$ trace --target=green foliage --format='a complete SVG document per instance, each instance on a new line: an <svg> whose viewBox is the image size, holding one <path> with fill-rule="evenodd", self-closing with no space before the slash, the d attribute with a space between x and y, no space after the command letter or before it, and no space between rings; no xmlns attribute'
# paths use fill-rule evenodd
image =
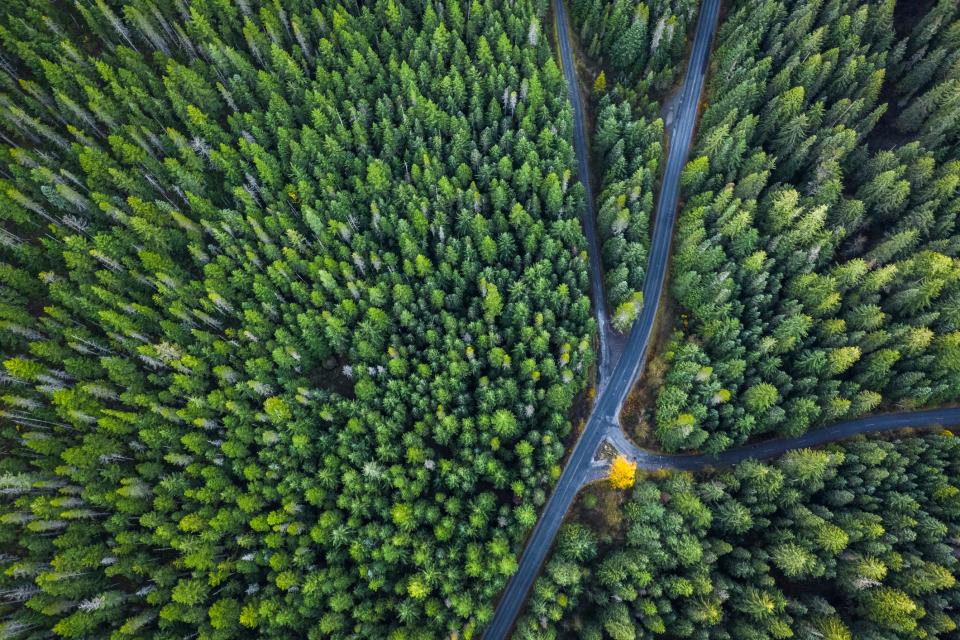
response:
<svg viewBox="0 0 960 640"><path fill-rule="evenodd" d="M570 597L544 574L519 626L530 637L559 637L633 638L767 639L784 638L953 638L960 598L956 583L960 563L952 551L960 526L960 442L947 435L909 436L894 441L870 440L831 446L825 451L796 451L773 463L746 462L696 482L684 473L637 482L631 500L623 506L624 539L578 562L585 576ZM559 545L548 566L571 560L568 549ZM573 523L568 530L585 526Z"/></svg>
<svg viewBox="0 0 960 640"><path fill-rule="evenodd" d="M10 0L0 16L4 74L0 78L0 351L3 363L0 429L0 636L128 638L381 638L468 637L485 623L549 488L571 426L566 416L593 360L584 240L577 217L583 192L572 184L571 109L542 24L546 2L264 2L58 2Z"/></svg>
<svg viewBox="0 0 960 640"><path fill-rule="evenodd" d="M570 8L580 42L584 44L587 54L610 68L616 75L616 79L628 85L639 82L638 93L643 94L650 90L661 91L669 87L679 74L688 32L692 27L699 3L693 0L572 0Z"/></svg>
<svg viewBox="0 0 960 640"><path fill-rule="evenodd" d="M530 640L556 637L555 625L561 620L567 610L576 605L583 593L584 583L592 580L592 572L588 568L597 553L597 538L590 528L581 524L568 524L559 529L554 554L537 580L527 604L526 613L517 623L515 637L522 640Z"/></svg>
<svg viewBox="0 0 960 640"><path fill-rule="evenodd" d="M913 26L911 31L898 47L896 63L891 66L891 75L894 80L898 106L901 110L896 120L897 127L907 133L916 135L925 147L932 150L941 158L956 159L960 148L960 118L956 115L960 104L960 6L952 0L938 0Z"/></svg>
<svg viewBox="0 0 960 640"><path fill-rule="evenodd" d="M793 436L820 425L892 406L915 407L957 400L960 395L960 364L953 353L960 319L960 251L955 222L960 206L956 152L945 128L943 139L889 142L891 117L879 124L888 105L878 103L882 88L895 91L889 76L909 77L904 56L923 57L924 43L937 41L938 58L957 44L952 36L933 36L934 27L952 21L956 3L937 3L921 16L908 39L897 43L894 14L923 11L889 2L768 0L734 3L717 36L703 115L695 144L681 180L686 200L679 221L671 274L672 292L687 314L665 356L670 366L657 398L656 432L666 449L718 452L759 435ZM945 75L925 75L935 87L947 82ZM703 367L712 371L704 380L696 379ZM894 105L902 117L912 106Z"/></svg>
<svg viewBox="0 0 960 640"><path fill-rule="evenodd" d="M597 225L601 243L601 256L605 271L605 284L610 306L616 310L614 326L621 331L629 330L641 300L637 298L642 290L648 257L649 237L649 220L652 213L662 150L663 122L637 113L627 100L618 101L607 95L600 102L593 148L603 157L602 189L598 201ZM627 318L620 312L627 311Z"/></svg>

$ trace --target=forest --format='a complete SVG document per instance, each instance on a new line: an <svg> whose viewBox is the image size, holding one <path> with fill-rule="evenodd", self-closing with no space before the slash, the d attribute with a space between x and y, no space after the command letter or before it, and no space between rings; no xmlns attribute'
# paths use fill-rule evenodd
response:
<svg viewBox="0 0 960 640"><path fill-rule="evenodd" d="M656 396L655 438L666 450L718 452L755 437L793 436L825 424L891 408L910 408L954 402L960 395L960 237L955 220L960 209L960 106L960 7L950 0L935 3L773 0L759 3L734 2L718 34L697 140L681 179L685 203L679 219L672 260L671 289L683 312L663 353L666 369Z"/></svg>
<svg viewBox="0 0 960 640"><path fill-rule="evenodd" d="M255 2L116 0L70 3L10 0L0 17L0 202L0 338L3 354L0 481L0 636L8 638L424 638L470 636L487 618L559 467L575 397L585 388L593 359L585 242L579 220L583 189L572 174L571 115L563 79L544 28L545 1L434 3Z"/></svg>
<svg viewBox="0 0 960 640"><path fill-rule="evenodd" d="M699 478L678 472L640 477L620 508L618 523L605 521L598 506L585 510L585 522L569 522L560 532L553 555L535 588L514 637L519 639L573 637L589 640L635 640L670 637L703 640L882 640L955 637L960 602L958 544L960 529L960 440L948 432L833 444L821 450L797 450L772 463L751 461ZM592 528L598 521L613 527Z"/></svg>
<svg viewBox="0 0 960 640"><path fill-rule="evenodd" d="M583 192L572 143L573 113L557 55L552 0L191 0L5 0L0 18L0 638L152 638L465 639L481 637L594 400L597 327L591 309ZM670 310L647 377L647 445L663 451L717 453L756 439L793 436L858 415L956 403L960 390L960 4L947 0L724 0L693 148L681 178L682 200L670 264ZM898 640L955 638L960 607L960 445L951 430L857 439L700 474L635 472L587 489L561 533L513 634L517 639ZM649 236L699 0L569 0L570 29L589 103L598 231L612 326L626 334L643 305Z"/></svg>

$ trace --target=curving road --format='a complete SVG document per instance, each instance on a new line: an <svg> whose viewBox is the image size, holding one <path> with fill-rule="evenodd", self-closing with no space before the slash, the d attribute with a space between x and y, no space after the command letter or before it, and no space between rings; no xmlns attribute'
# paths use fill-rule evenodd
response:
<svg viewBox="0 0 960 640"><path fill-rule="evenodd" d="M543 563L565 514L581 486L589 480L596 467L592 463L595 452L605 434L621 432L617 420L622 405L644 362L665 277L677 207L680 173L685 163L694 128L708 60L709 49L718 19L719 0L704 0L699 19L670 141L669 154L658 203L643 293L645 304L629 335L624 351L609 376L603 375L604 368L612 364L605 349L608 344L605 334L606 320L600 266L589 181L583 111L569 39L568 18L563 0L553 0L562 67L566 77L574 113L574 140L580 178L586 188L587 212L584 220L591 260L591 287L597 312L601 338L600 379L597 402L544 510L529 539L516 572L508 583L484 637L488 640L500 640L506 638Z"/></svg>
<svg viewBox="0 0 960 640"><path fill-rule="evenodd" d="M620 430L608 434L608 440L627 457L638 464L639 468L649 471L664 469L693 472L734 465L748 459L762 460L777 457L789 451L814 447L860 435L871 434L908 428L923 430L960 425L960 407L951 407L867 416L807 432L797 437L767 440L729 450L717 455L702 454L694 455L658 453L638 447ZM588 481L598 480L606 477L609 471L605 466L593 465L588 476Z"/></svg>
<svg viewBox="0 0 960 640"><path fill-rule="evenodd" d="M595 219L595 209L589 165L589 154L585 129L585 120L581 94L571 51L570 40L567 36L568 22L564 3L560 0L555 0L555 11L562 70L567 80L568 95L573 111L573 137L577 166L578 178L584 189L585 203L581 220L586 239L590 265L590 291L599 334L599 358L597 380L598 393L603 389L611 375L613 363L611 344L615 339L608 320L599 245Z"/></svg>
<svg viewBox="0 0 960 640"><path fill-rule="evenodd" d="M561 59L574 112L574 140L579 176L585 187L587 200L583 220L591 263L591 288L600 336L600 360L597 402L527 543L517 570L505 588L490 624L483 637L487 640L503 640L508 636L545 559L572 501L584 484L607 476L606 464L593 459L601 441L605 439L645 470L670 469L684 471L700 471L735 464L744 460L772 458L794 449L808 448L858 435L907 428L927 429L942 426L960 425L960 407L896 413L866 417L815 430L794 438L764 441L730 450L718 455L669 455L642 449L633 444L621 429L618 420L622 405L642 369L664 284L679 196L679 177L688 156L709 58L710 45L717 25L720 0L702 0L693 45L670 137L669 153L657 205L644 291L644 307L630 332L623 353L615 363L612 358L592 200L582 102L570 47L568 21L564 0L553 0Z"/></svg>

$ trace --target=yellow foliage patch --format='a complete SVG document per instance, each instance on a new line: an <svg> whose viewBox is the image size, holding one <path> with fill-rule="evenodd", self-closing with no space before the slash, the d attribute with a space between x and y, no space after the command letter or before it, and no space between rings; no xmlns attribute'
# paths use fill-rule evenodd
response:
<svg viewBox="0 0 960 640"><path fill-rule="evenodd" d="M633 486L635 482L635 476L637 463L629 461L624 455L618 455L613 461L610 468L610 475L609 477L611 484L614 488L623 490Z"/></svg>

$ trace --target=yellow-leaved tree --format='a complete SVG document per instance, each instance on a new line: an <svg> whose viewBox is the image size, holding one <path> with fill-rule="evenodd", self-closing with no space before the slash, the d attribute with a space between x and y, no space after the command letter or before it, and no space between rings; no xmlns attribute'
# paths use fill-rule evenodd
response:
<svg viewBox="0 0 960 640"><path fill-rule="evenodd" d="M629 461L624 455L618 455L613 461L610 468L610 474L609 479L613 487L617 489L627 489L633 486L635 482L635 474L638 463Z"/></svg>
<svg viewBox="0 0 960 640"><path fill-rule="evenodd" d="M606 83L605 72L602 70L595 80L593 89L596 94L600 94L604 92L606 88Z"/></svg>

